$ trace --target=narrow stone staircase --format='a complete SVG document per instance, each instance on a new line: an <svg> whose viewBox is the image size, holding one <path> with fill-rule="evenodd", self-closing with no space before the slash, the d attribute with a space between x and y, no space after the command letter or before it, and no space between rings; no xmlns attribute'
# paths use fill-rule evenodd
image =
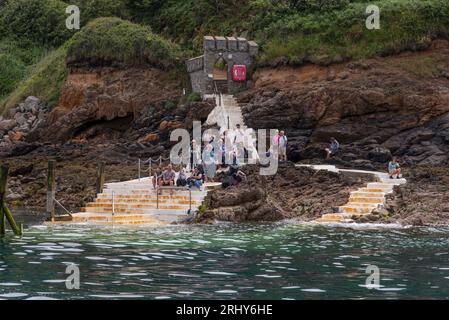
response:
<svg viewBox="0 0 449 320"><path fill-rule="evenodd" d="M150 178L143 178L143 179L124 182L106 184L103 193L99 194L93 202L89 203L82 209L80 213L73 214L72 223L86 223L110 225L134 225L157 224L164 224L173 222L188 216L189 213L193 213L198 209L207 193L207 188L217 187L212 184L206 185L205 190L192 189L191 191L178 189L174 190L172 196L169 190L163 190L162 195L157 196L157 191L152 186Z"/></svg>
<svg viewBox="0 0 449 320"><path fill-rule="evenodd" d="M243 116L241 107L233 95L229 94L222 94L218 95L214 95L216 102L216 108L210 113L206 122L209 125L217 124L220 128L220 132L223 132L228 129L235 130L238 123L245 134L245 140L249 142L247 144L251 150L252 159L254 164L258 157L256 146L256 135L253 129L246 126Z"/></svg>
<svg viewBox="0 0 449 320"><path fill-rule="evenodd" d="M339 169L334 166L320 165L313 166L305 165L297 165L311 167L317 170L325 170L343 173L343 172L357 174L370 174L374 176L376 181L368 183L367 186L363 187L351 192L349 200L345 205L339 207L337 213L325 214L320 218L314 221L321 223L333 222L348 223L353 222L355 218L371 214L375 209L380 208L386 203L386 195L390 194L394 192L394 186L407 183L406 179L390 179L387 173L372 171L355 170L345 169Z"/></svg>

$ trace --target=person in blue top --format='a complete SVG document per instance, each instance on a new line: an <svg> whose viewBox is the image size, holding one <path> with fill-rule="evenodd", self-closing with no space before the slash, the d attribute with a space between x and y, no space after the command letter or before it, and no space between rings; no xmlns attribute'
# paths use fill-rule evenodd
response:
<svg viewBox="0 0 449 320"><path fill-rule="evenodd" d="M400 179L401 173L401 168L399 163L398 162L397 157L393 157L392 162L391 160L388 164L388 170L390 178L390 179L394 179L394 177L395 175L397 179Z"/></svg>
<svg viewBox="0 0 449 320"><path fill-rule="evenodd" d="M335 155L338 151L340 147L340 145L338 141L333 137L332 136L330 140L330 144L329 148L326 148L325 150L327 154L326 157L326 159L329 159L331 155L332 156Z"/></svg>

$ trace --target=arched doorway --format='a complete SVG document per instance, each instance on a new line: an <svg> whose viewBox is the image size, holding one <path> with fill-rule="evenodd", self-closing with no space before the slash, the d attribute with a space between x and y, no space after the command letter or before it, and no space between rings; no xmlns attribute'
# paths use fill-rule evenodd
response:
<svg viewBox="0 0 449 320"><path fill-rule="evenodd" d="M227 86L228 78L228 66L224 58L220 57L221 58L218 58L214 65L213 74L214 84L217 91L221 93L228 93L228 84Z"/></svg>
<svg viewBox="0 0 449 320"><path fill-rule="evenodd" d="M226 61L222 58L224 57L221 57L215 62L214 67L213 74L214 80L219 80L217 81L223 80L227 80L228 78L228 73L227 71L228 67Z"/></svg>

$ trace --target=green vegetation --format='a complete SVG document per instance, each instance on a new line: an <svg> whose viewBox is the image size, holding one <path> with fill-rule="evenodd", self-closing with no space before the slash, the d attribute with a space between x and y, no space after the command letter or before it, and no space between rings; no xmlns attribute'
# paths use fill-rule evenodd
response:
<svg viewBox="0 0 449 320"><path fill-rule="evenodd" d="M145 64L165 69L179 77L183 59L201 52L203 36L207 34L238 35L257 40L261 48L260 62L280 61L293 64L308 62L323 64L395 53L408 48L426 47L433 38L449 38L449 1L443 0L197 0L0 0L0 108L14 105L25 95L33 93L51 102L57 100L57 92L67 72L65 62L76 65L101 66L125 66ZM79 5L81 12L81 31L65 29L66 8L69 3ZM368 30L365 26L367 4L376 4L381 8L380 30ZM416 70L420 74L429 69L427 63Z"/></svg>
<svg viewBox="0 0 449 320"><path fill-rule="evenodd" d="M159 36L152 33L148 27L139 25L117 18L98 18L91 22L73 37L68 52L68 62L71 64L84 64L88 61L90 65L137 65L148 64L165 69L175 66L179 49L173 44Z"/></svg>
<svg viewBox="0 0 449 320"><path fill-rule="evenodd" d="M175 102L171 101L167 101L164 106L164 108L167 112L171 112L175 110L177 105L176 104Z"/></svg>
<svg viewBox="0 0 449 320"><path fill-rule="evenodd" d="M51 52L36 65L32 69L28 77L24 80L18 83L15 90L6 98L0 103L0 114L19 103L28 96L32 95L45 100L50 108L54 106L58 100L61 86L67 75L68 71L65 60L67 49L67 44Z"/></svg>
<svg viewBox="0 0 449 320"><path fill-rule="evenodd" d="M267 27L259 37L264 45L264 52L261 58L262 61L269 61L281 57L285 57L292 62L301 62L304 58L317 63L323 63L344 59L356 59L398 52L405 49L428 44L435 37L449 37L449 2L442 0L386 0L374 2L381 8L380 30L368 30L365 26L366 12L366 4L358 3L350 4L340 10L335 10L322 13L313 13L305 15L299 14L290 15Z"/></svg>
<svg viewBox="0 0 449 320"><path fill-rule="evenodd" d="M0 12L0 36L14 37L21 41L33 42L46 46L58 46L65 42L73 34L65 26L65 18L66 20L65 9L68 5L59 0L8 0Z"/></svg>
<svg viewBox="0 0 449 320"><path fill-rule="evenodd" d="M196 92L192 92L188 94L186 98L187 103L191 103L201 101L201 99L202 99L200 94Z"/></svg>

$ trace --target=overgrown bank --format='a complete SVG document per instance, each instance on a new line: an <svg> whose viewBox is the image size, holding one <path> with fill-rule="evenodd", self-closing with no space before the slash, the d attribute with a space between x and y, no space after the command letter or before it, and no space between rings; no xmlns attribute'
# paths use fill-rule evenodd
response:
<svg viewBox="0 0 449 320"><path fill-rule="evenodd" d="M335 0L331 1L311 0L233 0L228 2L204 0L135 1L121 0L78 0L69 2L79 6L82 14L81 26L92 32L79 33L65 28L67 2L60 0L5 0L0 3L0 75L0 103L0 109L6 109L19 103L24 93L30 91L53 106L57 97L55 92L61 83L61 76L68 72L61 67L62 57L60 47L74 36L80 44L70 51L69 62L120 65L124 62L148 62L164 67L172 67L173 58L192 56L200 51L204 34L215 34L245 36L256 40L261 47L260 63L265 64L301 64L309 62L323 64L395 53L408 49L414 50L426 48L434 38L448 38L449 22L449 3L444 0L379 0L374 2L365 0ZM36 81L36 72L56 55L60 56L57 69L46 73L59 75L48 79L45 84L56 89L28 90L28 83ZM369 31L365 26L367 4L377 4L381 11L381 29ZM100 17L115 17L123 19L120 23L109 18L107 25L97 22L90 26L89 22ZM134 25L122 21L131 20Z"/></svg>

